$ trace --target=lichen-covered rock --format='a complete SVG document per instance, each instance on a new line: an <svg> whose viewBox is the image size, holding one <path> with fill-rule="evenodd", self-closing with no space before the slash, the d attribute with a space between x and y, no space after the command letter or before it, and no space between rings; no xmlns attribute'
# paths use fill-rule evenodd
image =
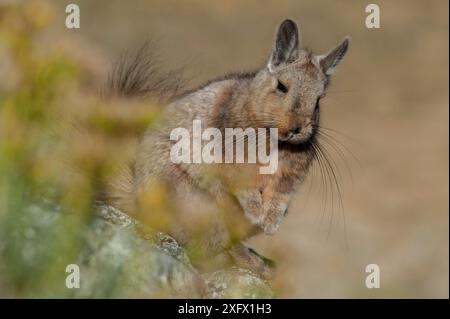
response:
<svg viewBox="0 0 450 319"><path fill-rule="evenodd" d="M149 228L138 221L110 206L102 204L97 205L94 217L83 221L74 214L48 202L31 205L17 215L10 227L6 227L1 235L7 237L8 241L0 241L0 277L15 279L3 285L12 295L16 296L16 281L22 288L21 297L96 298L270 298L274 295L268 284L251 272L236 268L225 269L211 273L201 274L194 268L184 250L174 239L167 235ZM79 266L80 288L69 288L64 284L68 275L65 271L68 264L75 264Z"/></svg>
<svg viewBox="0 0 450 319"><path fill-rule="evenodd" d="M210 298L268 298L273 298L274 295L270 287L256 275L249 271L244 269L234 267L226 270L220 270L213 273L204 275L204 278L207 284L208 290L207 296Z"/></svg>
<svg viewBox="0 0 450 319"><path fill-rule="evenodd" d="M80 259L80 271L82 275L81 288L74 290L74 297L100 298L104 297L129 298L164 297L202 297L202 280L200 276L192 266L184 252L173 239L166 235L147 228L121 212L109 206L102 205L98 207L98 215L87 233L87 246Z"/></svg>
<svg viewBox="0 0 450 319"><path fill-rule="evenodd" d="M269 286L260 278L248 271L236 268L226 269L209 274L201 274L197 272L190 262L182 247L171 237L160 232L152 230L114 208L106 205L99 205L97 210L98 216L87 235L88 247L83 253L80 263L81 270L83 274L81 288L75 291L74 297L159 297L220 298L272 298L273 294Z"/></svg>

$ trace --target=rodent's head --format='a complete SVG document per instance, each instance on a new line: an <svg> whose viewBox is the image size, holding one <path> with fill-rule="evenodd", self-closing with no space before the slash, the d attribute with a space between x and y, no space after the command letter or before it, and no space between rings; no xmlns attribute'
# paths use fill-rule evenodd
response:
<svg viewBox="0 0 450 319"><path fill-rule="evenodd" d="M251 84L250 102L247 106L255 125L267 128L271 127L278 128L279 141L297 144L306 142L314 135L319 119L319 101L324 95L330 76L347 51L349 43L349 38L345 38L338 46L325 55L316 55L306 50L301 50L299 46L299 35L297 26L294 21L287 19L282 22L277 31L272 51L266 67L257 73Z"/></svg>

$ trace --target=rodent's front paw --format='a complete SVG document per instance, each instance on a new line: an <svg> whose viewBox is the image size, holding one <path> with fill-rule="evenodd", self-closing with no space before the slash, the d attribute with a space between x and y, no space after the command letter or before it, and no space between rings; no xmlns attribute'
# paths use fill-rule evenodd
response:
<svg viewBox="0 0 450 319"><path fill-rule="evenodd" d="M261 196L260 192L243 192L238 195L239 201L244 211L245 215L252 224L257 225L261 225L264 218L264 214Z"/></svg>
<svg viewBox="0 0 450 319"><path fill-rule="evenodd" d="M244 211L245 215L250 222L255 225L257 225L259 226L263 224L264 219L264 215L262 209L245 209Z"/></svg>
<svg viewBox="0 0 450 319"><path fill-rule="evenodd" d="M278 230L285 215L287 210L287 205L279 203L277 204L279 205L270 205L266 211L265 209L265 215L262 221L262 222L261 226L265 234L270 235L272 235Z"/></svg>
<svg viewBox="0 0 450 319"><path fill-rule="evenodd" d="M276 215L268 215L270 216L266 216L262 222L262 227L265 234L269 235L273 235L278 229L280 225L282 220L282 216Z"/></svg>

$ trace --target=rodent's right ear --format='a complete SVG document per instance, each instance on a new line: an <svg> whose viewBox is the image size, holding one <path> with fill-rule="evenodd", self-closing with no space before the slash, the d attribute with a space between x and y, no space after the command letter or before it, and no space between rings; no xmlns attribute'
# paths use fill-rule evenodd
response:
<svg viewBox="0 0 450 319"><path fill-rule="evenodd" d="M337 66L341 61L345 55L348 49L350 41L350 38L347 36L338 46L333 49L328 53L324 55L317 56L317 59L324 73L329 76L329 75L333 74Z"/></svg>
<svg viewBox="0 0 450 319"><path fill-rule="evenodd" d="M275 39L272 51L269 60L267 67L272 74L275 68L283 64L286 64L294 61L298 58L299 50L299 34L298 30L297 25L294 21L290 19L285 19L280 25L277 30Z"/></svg>

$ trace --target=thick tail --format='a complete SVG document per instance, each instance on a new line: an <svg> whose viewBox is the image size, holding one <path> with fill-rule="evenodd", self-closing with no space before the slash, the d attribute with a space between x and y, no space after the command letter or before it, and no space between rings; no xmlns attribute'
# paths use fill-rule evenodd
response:
<svg viewBox="0 0 450 319"><path fill-rule="evenodd" d="M184 86L182 69L164 72L160 70L161 63L155 56L152 41L146 41L135 53L125 52L115 65L108 79L106 89L104 92L106 98L122 97L127 98L149 98L150 100L160 102L159 104L163 105L169 102L182 93ZM129 214L133 214L134 200L134 189L133 160L131 160L131 164L125 165L113 179L106 182L107 186L105 191L101 193L98 199L107 203Z"/></svg>
<svg viewBox="0 0 450 319"><path fill-rule="evenodd" d="M108 79L107 86L107 95L112 96L139 97L148 97L166 101L171 100L178 95L184 90L183 72L183 68L163 72L160 67L162 62L157 58L154 50L152 41L146 41L135 53L125 52L121 57L114 67Z"/></svg>

